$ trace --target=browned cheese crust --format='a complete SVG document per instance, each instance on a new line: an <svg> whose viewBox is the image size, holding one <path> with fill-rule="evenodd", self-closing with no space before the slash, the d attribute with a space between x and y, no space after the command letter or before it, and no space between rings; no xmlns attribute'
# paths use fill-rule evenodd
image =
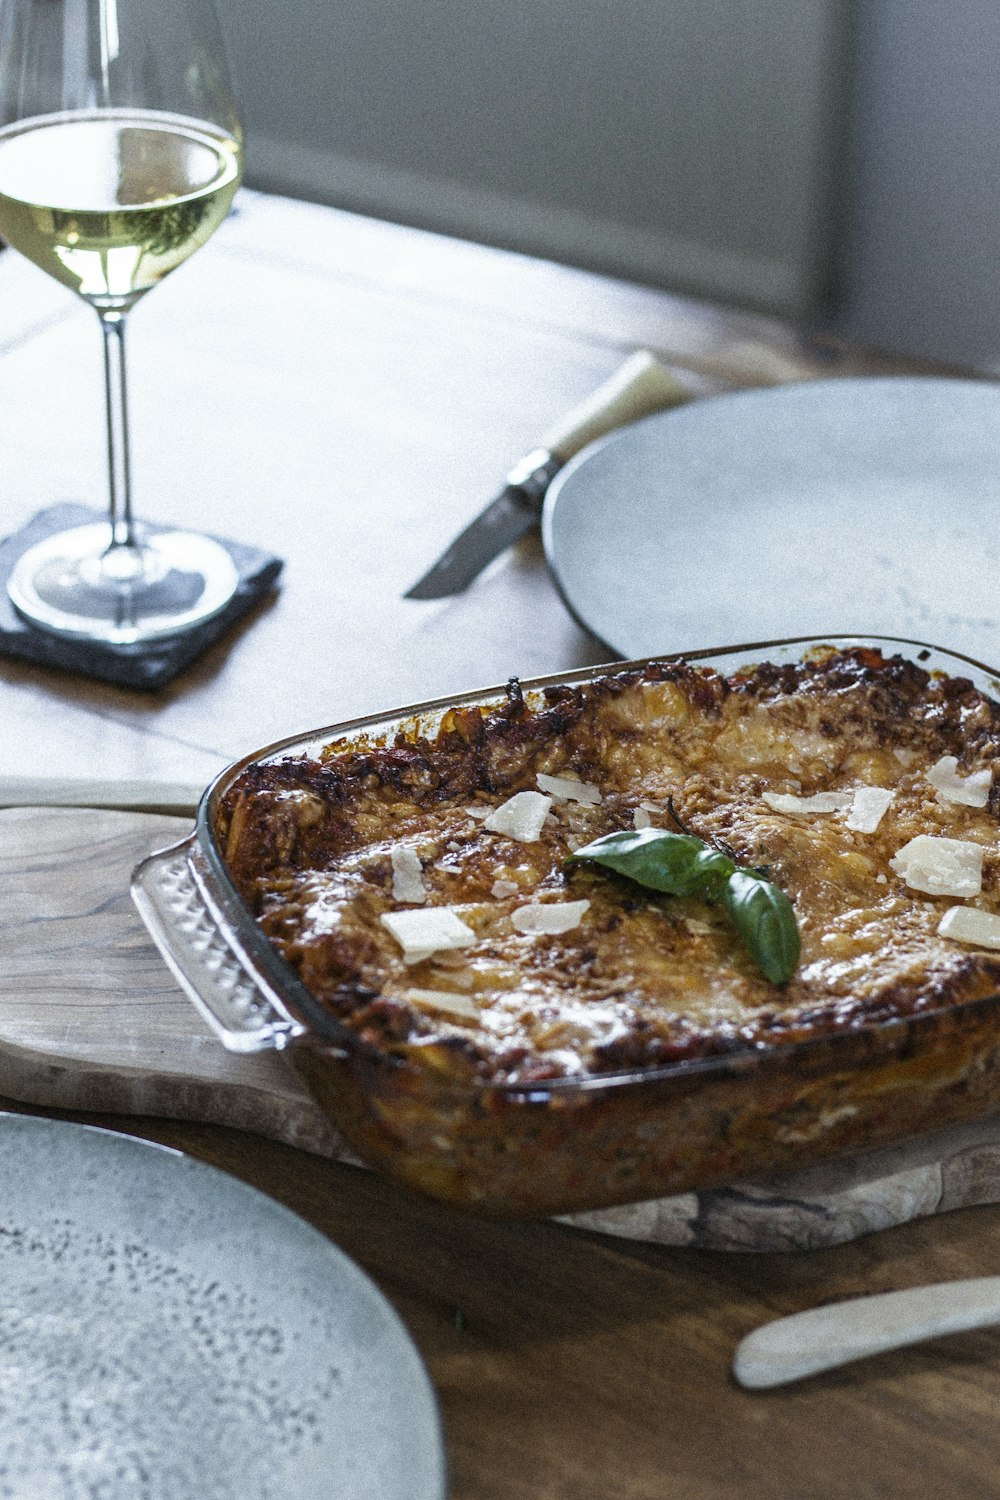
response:
<svg viewBox="0 0 1000 1500"><path fill-rule="evenodd" d="M926 773L943 756L957 756L959 777L998 767L1000 707L965 680L929 674L913 663L866 649L815 652L803 665L754 667L727 680L706 668L671 662L610 674L580 688L555 687L526 703L515 682L498 710L452 710L433 740L400 736L387 747L329 746L320 758L253 765L230 788L220 808L217 835L233 880L266 934L319 1000L369 1043L411 1057L442 1040L465 1069L497 1082L606 1074L786 1042L988 995L1000 987L1000 955L939 937L938 922L955 899L912 890L889 863L904 844L922 833L984 845L982 892L964 904L1000 911L999 781L995 778L985 809L940 800ZM802 961L791 983L779 989L762 978L721 911L699 899L659 896L618 875L564 862L573 850L602 834L633 827L637 821L676 831L678 821L707 842L721 841L744 865L763 867L793 902L802 936ZM599 804L555 798L538 838L528 843L484 828L483 816L520 790L536 790L538 773L578 779L600 790ZM380 916L417 906L451 906L476 936L472 945L410 962ZM866 785L892 791L893 801L874 832L851 832L846 809L820 814L774 811L763 794L849 792ZM525 935L511 918L523 906L582 900L591 903L577 924L562 934ZM416 853L426 900L408 903L393 893L393 850Z"/></svg>

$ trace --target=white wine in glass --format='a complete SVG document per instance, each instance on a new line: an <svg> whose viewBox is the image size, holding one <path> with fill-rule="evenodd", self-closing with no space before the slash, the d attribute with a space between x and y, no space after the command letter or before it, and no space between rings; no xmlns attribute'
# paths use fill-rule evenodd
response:
<svg viewBox="0 0 1000 1500"><path fill-rule="evenodd" d="M55 633L127 647L180 633L221 612L236 590L238 575L228 551L204 535L139 526L132 509L125 360L125 317L134 303L206 242L228 212L241 177L242 133L226 72L222 44L210 0L0 0L0 237L96 309L104 337L109 493L109 520L54 535L22 554L7 585L14 605L33 624Z"/></svg>

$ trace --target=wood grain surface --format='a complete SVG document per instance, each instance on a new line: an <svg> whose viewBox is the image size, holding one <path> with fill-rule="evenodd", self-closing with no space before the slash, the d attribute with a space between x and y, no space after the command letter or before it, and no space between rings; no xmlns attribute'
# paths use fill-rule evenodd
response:
<svg viewBox="0 0 1000 1500"><path fill-rule="evenodd" d="M653 346L695 391L904 367L752 316L345 214L251 195L214 241L136 310L131 341L136 498L140 513L214 528L280 552L287 564L279 594L163 695L134 695L35 667L0 662L0 757L8 774L206 780L231 757L285 733L447 692L599 660L602 650L567 617L548 581L538 543L529 539L457 599L423 606L399 597L535 439L638 346ZM418 1199L384 1178L241 1127L9 1102L11 1108L75 1117L170 1144L232 1172L302 1214L363 1265L401 1313L426 1361L440 1399L456 1500L958 1500L999 1495L995 1401L1000 1375L1000 1332L963 1333L766 1394L737 1389L728 1371L737 1340L765 1320L839 1298L997 1271L1000 1206L943 1213L809 1254L738 1255L638 1243L553 1222L496 1225ZM92 315L30 265L0 254L0 369L5 513L12 527L45 504L103 494L100 340ZM4 1004L15 999L21 1032L41 1006L47 858L39 849L18 868L35 912L0 927ZM86 1008L116 980L95 966L102 916L129 911L122 890L100 896L78 905L60 961L63 985ZM146 976L158 1000L117 1019L116 1045L147 1053L169 987L148 949ZM71 1068L74 1031L66 1021L53 1077ZM962 1156L967 1174L990 1159L973 1148ZM135 970L127 947L115 956L118 977ZM166 1022L155 1047L172 1046Z"/></svg>
<svg viewBox="0 0 1000 1500"><path fill-rule="evenodd" d="M140 858L188 833L191 820L127 811L28 807L0 811L0 929L6 961L0 980L0 1093L35 1105L170 1117L229 1125L330 1157L355 1160L280 1054L235 1055L227 1051L175 984L127 895L131 871ZM563 1222L630 1240L738 1252L815 1249L863 1236L918 1217L1000 1200L1000 1121L989 1119L781 1177L573 1215Z"/></svg>
<svg viewBox="0 0 1000 1500"><path fill-rule="evenodd" d="M229 1124L331 1156L345 1148L279 1054L271 1052L244 1056L228 1053L175 983L145 931L128 895L129 875L139 859L190 831L190 820L146 814L25 808L0 811L0 921L4 958L0 982L0 1092L29 1103L163 1115Z"/></svg>
<svg viewBox="0 0 1000 1500"><path fill-rule="evenodd" d="M211 243L139 305L130 319L130 383L137 514L213 530L275 552L287 561L277 595L159 695L136 693L0 658L0 751L6 773L209 778L228 761L273 739L357 715L607 659L607 651L572 621L551 586L537 536L525 539L463 595L430 604L401 595L496 490L513 463L642 343L653 347L693 392L887 368L886 360L831 348L775 322L542 262L291 201L249 193ZM15 254L0 257L0 408L4 438L4 513L11 527L57 499L102 502L105 493L100 335L91 311ZM53 385L51 371L69 367L77 378ZM683 650L712 642L663 642Z"/></svg>
<svg viewBox="0 0 1000 1500"><path fill-rule="evenodd" d="M986 1500L999 1495L995 1395L1000 1376L1000 1332L984 1329L886 1355L773 1392L749 1393L736 1386L729 1370L736 1344L748 1331L772 1318L840 1298L995 1270L1000 1236L1000 1208L987 1208L911 1224L843 1246L804 1255L740 1256L626 1243L549 1222L501 1224L472 1218L416 1197L382 1177L223 1127L88 1114L72 1117L157 1140L228 1170L279 1200L322 1230L368 1271L396 1307L417 1342L440 1400L451 1471L451 1500L910 1500Z"/></svg>

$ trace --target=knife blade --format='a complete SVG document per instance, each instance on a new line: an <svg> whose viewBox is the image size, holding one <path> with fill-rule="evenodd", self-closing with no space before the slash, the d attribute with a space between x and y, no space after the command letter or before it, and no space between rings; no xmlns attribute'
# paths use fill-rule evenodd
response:
<svg viewBox="0 0 1000 1500"><path fill-rule="evenodd" d="M649 351L642 350L633 355L585 401L573 409L508 473L503 489L452 542L432 566L403 596L419 600L439 599L459 592L469 585L489 563L538 522L547 487L566 462L590 442L640 418L691 399L692 392L672 376Z"/></svg>

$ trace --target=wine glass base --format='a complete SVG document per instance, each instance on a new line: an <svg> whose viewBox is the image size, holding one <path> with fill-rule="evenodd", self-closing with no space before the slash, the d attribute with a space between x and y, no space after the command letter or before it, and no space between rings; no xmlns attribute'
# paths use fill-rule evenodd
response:
<svg viewBox="0 0 1000 1500"><path fill-rule="evenodd" d="M179 635L218 615L231 600L240 582L237 569L226 549L212 539L196 533L169 531L144 533L139 548L110 547L111 529L105 522L58 533L28 549L17 562L8 581L8 593L18 613L33 625L54 635L118 646L131 646Z"/></svg>

